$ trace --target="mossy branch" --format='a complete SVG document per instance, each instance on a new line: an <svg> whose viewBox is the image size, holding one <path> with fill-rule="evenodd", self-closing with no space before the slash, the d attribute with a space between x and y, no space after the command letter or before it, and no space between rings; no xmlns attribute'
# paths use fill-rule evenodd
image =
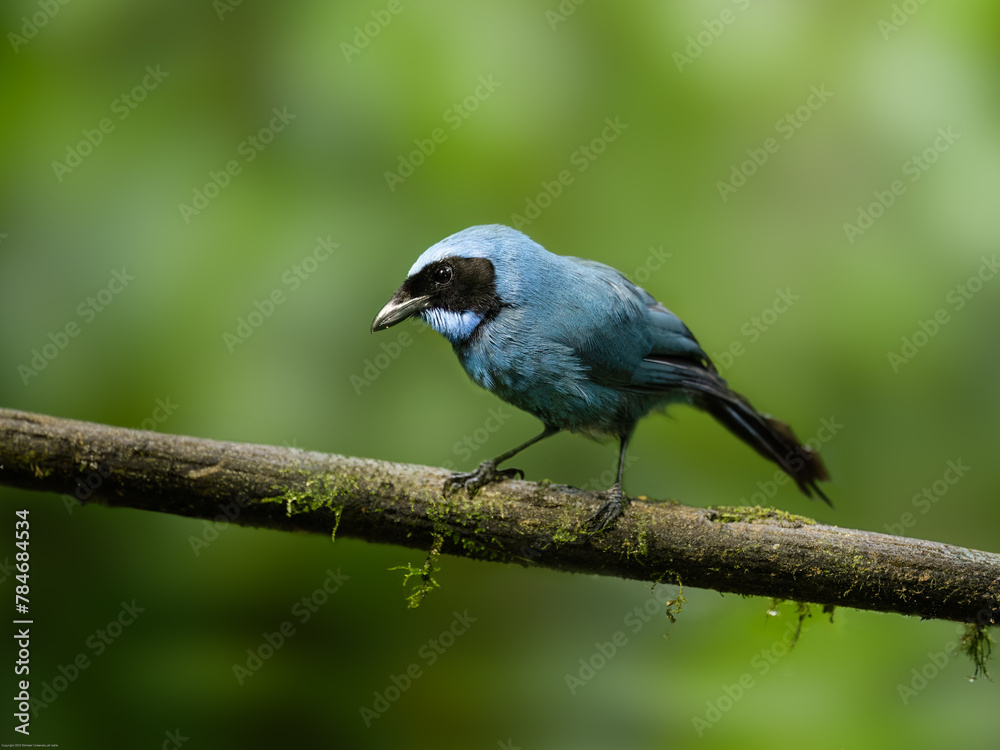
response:
<svg viewBox="0 0 1000 750"><path fill-rule="evenodd" d="M168 435L0 409L0 484L84 498L89 502L169 513L210 520L190 536L193 547L208 543L212 529L223 522L288 531L305 531L431 550L470 558L651 581L670 582L727 592L975 623L980 631L1000 619L1000 555L930 542L829 526L772 509L690 507L671 502L633 501L620 524L600 536L583 533L584 523L600 506L600 495L567 487L508 480L469 497L463 492L441 495L446 470L283 448Z"/></svg>

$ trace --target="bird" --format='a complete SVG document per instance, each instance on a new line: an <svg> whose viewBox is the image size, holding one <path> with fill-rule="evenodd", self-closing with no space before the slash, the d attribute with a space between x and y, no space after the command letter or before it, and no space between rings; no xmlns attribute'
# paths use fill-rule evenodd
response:
<svg viewBox="0 0 1000 750"><path fill-rule="evenodd" d="M830 477L817 452L800 442L787 424L756 410L745 397L731 390L693 334L681 319L615 268L596 261L551 253L519 230L500 224L470 226L432 245L416 259L403 282L372 321L372 334L416 316L448 340L470 380L508 403L537 417L545 427L539 435L479 465L473 472L452 474L445 482L445 493L461 487L472 494L490 483L525 476L522 470L498 466L545 438L566 430L597 440L617 438L619 450L615 483L603 494L603 503L585 524L593 534L614 527L629 501L623 490L623 471L629 441L640 418L673 404L686 404L707 412L743 442L784 470L808 498L815 496L833 506L817 483Z"/></svg>

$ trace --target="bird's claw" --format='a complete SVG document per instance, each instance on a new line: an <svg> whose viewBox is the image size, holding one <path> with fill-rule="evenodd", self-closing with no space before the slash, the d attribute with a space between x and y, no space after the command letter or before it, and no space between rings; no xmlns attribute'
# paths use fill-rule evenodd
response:
<svg viewBox="0 0 1000 750"><path fill-rule="evenodd" d="M605 493L605 501L598 510L586 522L585 526L588 532L594 534L602 532L614 526L623 514L628 501L624 496L620 485L616 484Z"/></svg>
<svg viewBox="0 0 1000 750"><path fill-rule="evenodd" d="M464 488L470 495L487 485L507 479L524 478L524 472L516 468L511 468L500 470L496 468L496 462L491 459L480 464L475 471L464 473L455 473L445 480L444 489L446 493L457 488Z"/></svg>

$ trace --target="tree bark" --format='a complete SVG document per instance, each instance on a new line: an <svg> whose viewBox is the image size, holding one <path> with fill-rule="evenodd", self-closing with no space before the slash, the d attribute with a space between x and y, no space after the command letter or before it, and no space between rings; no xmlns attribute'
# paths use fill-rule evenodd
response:
<svg viewBox="0 0 1000 750"><path fill-rule="evenodd" d="M266 446L169 435L0 409L0 484L64 495L62 501L128 507L206 519L188 538L196 552L229 523L288 531L305 531L400 545L478 559L714 589L719 591L973 623L992 626L1000 616L1000 555L930 542L825 525L773 509L738 507L696 508L672 502L633 501L616 527L598 535L585 533L583 524L601 503L600 495L562 486L505 480L470 497L463 491L442 495L447 470Z"/></svg>

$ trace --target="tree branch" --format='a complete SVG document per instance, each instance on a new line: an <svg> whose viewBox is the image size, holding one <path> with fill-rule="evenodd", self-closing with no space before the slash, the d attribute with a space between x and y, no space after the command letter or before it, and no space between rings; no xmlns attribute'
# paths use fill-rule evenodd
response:
<svg viewBox="0 0 1000 750"><path fill-rule="evenodd" d="M740 507L693 508L675 503L634 500L618 527L597 536L583 533L583 523L600 505L600 495L560 486L511 480L485 489L470 499L464 492L441 495L446 470L282 448L167 435L0 409L0 484L56 493L101 504L157 511L209 520L189 539L196 554L228 523L276 529L338 535L479 559L715 589L721 591L991 625L1000 619L1000 555L930 542L829 526L776 510Z"/></svg>

